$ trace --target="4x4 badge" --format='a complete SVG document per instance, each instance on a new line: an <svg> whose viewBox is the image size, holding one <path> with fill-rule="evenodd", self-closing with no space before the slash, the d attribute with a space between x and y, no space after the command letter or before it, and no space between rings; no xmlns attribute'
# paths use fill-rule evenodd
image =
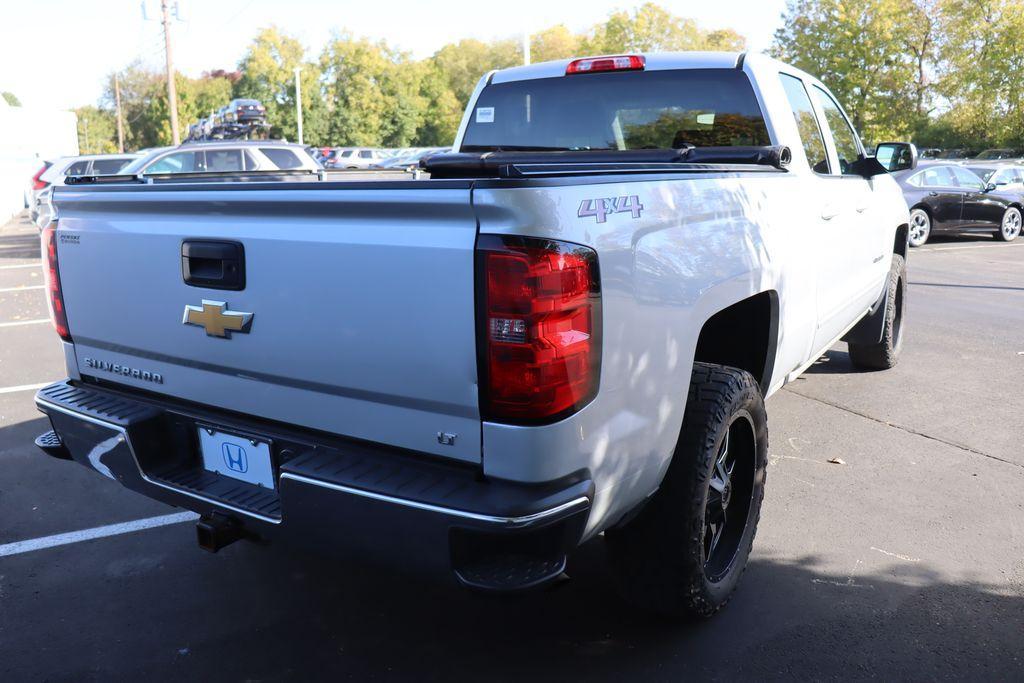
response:
<svg viewBox="0 0 1024 683"><path fill-rule="evenodd" d="M229 338L232 332L249 333L254 315L250 313L227 310L227 302L203 300L201 306L186 305L184 312L182 323L188 325L196 325L204 328L208 336L224 338Z"/></svg>

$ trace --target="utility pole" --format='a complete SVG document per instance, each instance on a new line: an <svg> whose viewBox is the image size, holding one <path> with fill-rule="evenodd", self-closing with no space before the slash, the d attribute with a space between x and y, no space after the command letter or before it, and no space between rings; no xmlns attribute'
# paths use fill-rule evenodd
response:
<svg viewBox="0 0 1024 683"><path fill-rule="evenodd" d="M115 71L114 78L116 111L117 121L118 147L119 153L124 153L124 138L123 117L121 103L119 83L119 76Z"/></svg>
<svg viewBox="0 0 1024 683"><path fill-rule="evenodd" d="M172 141L175 146L180 145L180 137L178 125L177 106L177 99L172 56L172 49L170 33L169 0L161 0L162 25L164 30L166 65L167 88L170 114L170 123L172 131Z"/></svg>
<svg viewBox="0 0 1024 683"><path fill-rule="evenodd" d="M301 69L299 66L294 69L295 81L297 128L298 144L304 144L303 133L302 100L301 95L301 83L300 79Z"/></svg>

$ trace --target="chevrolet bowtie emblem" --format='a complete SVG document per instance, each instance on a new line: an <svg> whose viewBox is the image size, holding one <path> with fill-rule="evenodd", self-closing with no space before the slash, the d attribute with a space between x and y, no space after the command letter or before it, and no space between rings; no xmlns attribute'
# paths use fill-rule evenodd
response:
<svg viewBox="0 0 1024 683"><path fill-rule="evenodd" d="M249 313L227 310L227 302L203 300L201 306L186 305L182 322L187 325L196 325L204 328L208 336L224 338L230 338L231 332L248 333L252 324L253 314Z"/></svg>

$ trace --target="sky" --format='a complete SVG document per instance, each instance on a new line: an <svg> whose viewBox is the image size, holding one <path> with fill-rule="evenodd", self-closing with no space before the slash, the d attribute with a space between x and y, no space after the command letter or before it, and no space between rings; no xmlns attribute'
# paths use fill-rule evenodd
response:
<svg viewBox="0 0 1024 683"><path fill-rule="evenodd" d="M637 0L179 0L181 19L172 23L173 52L176 69L192 77L217 68L233 70L258 30L273 24L298 37L314 57L335 31L346 30L360 36L384 40L418 58L427 57L445 44L464 38L488 39L517 36L562 22L574 31L583 31L618 9L630 9L641 3ZM12 91L25 105L66 109L98 102L106 75L138 59L155 68L163 68L163 38L159 20L160 0L0 0L0 91ZM694 19L702 29L733 28L747 38L750 50L767 50L786 4L784 0L721 0L717 2L696 2L692 0L655 0L674 14Z"/></svg>

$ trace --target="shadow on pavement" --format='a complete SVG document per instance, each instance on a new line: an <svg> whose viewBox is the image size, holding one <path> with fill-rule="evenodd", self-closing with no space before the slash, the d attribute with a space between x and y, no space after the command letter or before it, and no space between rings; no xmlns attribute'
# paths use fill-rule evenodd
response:
<svg viewBox="0 0 1024 683"><path fill-rule="evenodd" d="M708 623L676 623L632 611L613 592L600 540L581 549L571 568L574 579L555 591L501 598L468 593L438 582L275 548L236 545L212 557L176 545L152 572L145 555L106 560L117 567L100 585L85 580L39 628L45 637L48 658L33 649L5 662L11 674L33 678L103 679L330 680L680 680L689 675L717 679L913 678L1020 679L1024 672L1020 647L1024 624L1024 596L965 578L952 580L918 564L903 563L853 578L828 574L813 556L790 562L761 559L752 562L733 602ZM63 571L80 571L79 563L63 566ZM33 590L33 580L22 580L25 589Z"/></svg>
<svg viewBox="0 0 1024 683"><path fill-rule="evenodd" d="M850 360L849 355L846 351L838 351L833 349L828 351L820 357L809 367L805 371L806 374L839 374L858 373L862 372L853 366Z"/></svg>

